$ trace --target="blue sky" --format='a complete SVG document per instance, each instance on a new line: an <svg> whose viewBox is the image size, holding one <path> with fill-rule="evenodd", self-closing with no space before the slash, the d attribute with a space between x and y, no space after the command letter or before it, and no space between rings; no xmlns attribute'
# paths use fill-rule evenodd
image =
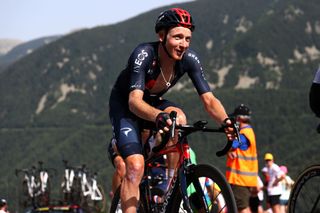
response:
<svg viewBox="0 0 320 213"><path fill-rule="evenodd" d="M192 0L0 0L1 9L0 10L0 39L16 39L26 41L46 36L63 34L68 33L74 30L84 28L89 28L101 25L106 25L119 22L135 16L141 13L160 7L176 3L187 2Z"/></svg>

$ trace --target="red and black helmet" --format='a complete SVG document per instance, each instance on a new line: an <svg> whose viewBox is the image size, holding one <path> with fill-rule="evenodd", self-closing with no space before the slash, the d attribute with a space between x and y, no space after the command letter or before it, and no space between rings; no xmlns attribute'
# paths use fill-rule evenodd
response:
<svg viewBox="0 0 320 213"><path fill-rule="evenodd" d="M160 30L164 29L168 30L169 28L179 26L187 28L193 31L195 27L191 16L189 12L183 9L179 8L172 8L170 9L162 12L159 16L156 21L155 28L157 34Z"/></svg>

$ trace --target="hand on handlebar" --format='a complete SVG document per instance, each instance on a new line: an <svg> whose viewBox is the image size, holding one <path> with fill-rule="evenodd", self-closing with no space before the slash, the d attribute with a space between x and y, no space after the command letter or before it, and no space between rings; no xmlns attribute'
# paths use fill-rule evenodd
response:
<svg viewBox="0 0 320 213"><path fill-rule="evenodd" d="M232 141L236 139L238 139L239 135L238 131L237 127L238 128L234 121L230 118L226 118L223 123L222 125L226 134L228 141Z"/></svg>
<svg viewBox="0 0 320 213"><path fill-rule="evenodd" d="M158 114L156 118L156 128L160 131L158 132L163 133L163 131L169 131L169 128L172 124L172 120L171 122L170 116L169 114L165 112L162 112Z"/></svg>

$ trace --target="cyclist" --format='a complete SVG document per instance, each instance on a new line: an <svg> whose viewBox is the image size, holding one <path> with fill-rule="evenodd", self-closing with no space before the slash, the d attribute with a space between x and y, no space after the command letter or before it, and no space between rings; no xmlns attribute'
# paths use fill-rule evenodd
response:
<svg viewBox="0 0 320 213"><path fill-rule="evenodd" d="M309 94L309 104L312 111L314 112L316 116L320 118L320 68L319 68L316 73L314 77L314 79L311 86ZM317 129L317 130L320 134L320 123Z"/></svg>
<svg viewBox="0 0 320 213"><path fill-rule="evenodd" d="M113 196L116 190L120 185L123 178L125 174L125 164L123 158L118 154L115 142L116 142L114 138L112 138L109 144L108 149L108 153L109 159L111 162L115 169L112 179L112 189L110 193L111 198L113 198Z"/></svg>
<svg viewBox="0 0 320 213"><path fill-rule="evenodd" d="M112 189L110 193L110 197L113 198L113 196L117 189L120 185L122 180L125 175L125 164L123 159L119 154L117 150L116 143L116 139L112 138L108 146L108 157L115 169L112 180ZM147 154L151 152L151 150L154 146L159 145L159 139L154 139L153 135L150 135L150 132L144 129L141 134L142 140L144 144L144 151L145 151L149 152ZM161 191L165 192L167 187L166 180L166 170L163 166L161 167L152 169L154 177L155 176L162 176L163 180L159 182L158 186L157 186ZM166 163L166 159L164 158L159 160L158 164L159 162L163 165L167 164Z"/></svg>
<svg viewBox="0 0 320 213"><path fill-rule="evenodd" d="M248 107L242 104L235 108L234 112L231 114L239 125L240 131L240 138L241 144L238 140L234 140L233 143L232 148L227 155L226 172L226 177L232 188L236 201L237 206L239 213L251 212L249 203L251 194L251 189L257 187L258 185L257 179L258 175L258 163L256 143L256 138L252 127L250 124L251 115L251 111Z"/></svg>
<svg viewBox="0 0 320 213"><path fill-rule="evenodd" d="M227 124L225 130L228 140L234 140L234 132L231 121L228 117L222 104L212 93L208 84L205 79L204 74L199 58L195 52L189 49L192 33L194 29L194 24L191 15L185 10L178 8L172 8L161 13L156 21L155 30L160 41L141 44L135 48L128 60L126 68L119 75L111 92L109 103L109 113L118 150L125 162L126 168L126 173L121 185L121 191L120 196L122 204L122 208L124 212L135 212L139 196L139 184L143 175L144 165L144 159L142 153L142 146L140 142L140 121L144 120L155 123L157 127L163 131L168 131L168 128L172 123L168 113L174 110L177 112L177 124L186 124L186 117L183 111L175 104L160 97L173 87L182 76L187 73L192 81L207 111L215 121L221 124ZM174 175L174 169L178 156L168 155L169 179Z"/></svg>

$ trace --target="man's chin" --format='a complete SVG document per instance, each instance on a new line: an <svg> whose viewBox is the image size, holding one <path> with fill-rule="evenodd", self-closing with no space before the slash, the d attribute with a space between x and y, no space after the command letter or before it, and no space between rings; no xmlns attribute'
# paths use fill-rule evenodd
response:
<svg viewBox="0 0 320 213"><path fill-rule="evenodd" d="M179 55L181 54L178 55L176 53L173 57L173 59L178 61L181 60L182 60L183 56L183 54Z"/></svg>

